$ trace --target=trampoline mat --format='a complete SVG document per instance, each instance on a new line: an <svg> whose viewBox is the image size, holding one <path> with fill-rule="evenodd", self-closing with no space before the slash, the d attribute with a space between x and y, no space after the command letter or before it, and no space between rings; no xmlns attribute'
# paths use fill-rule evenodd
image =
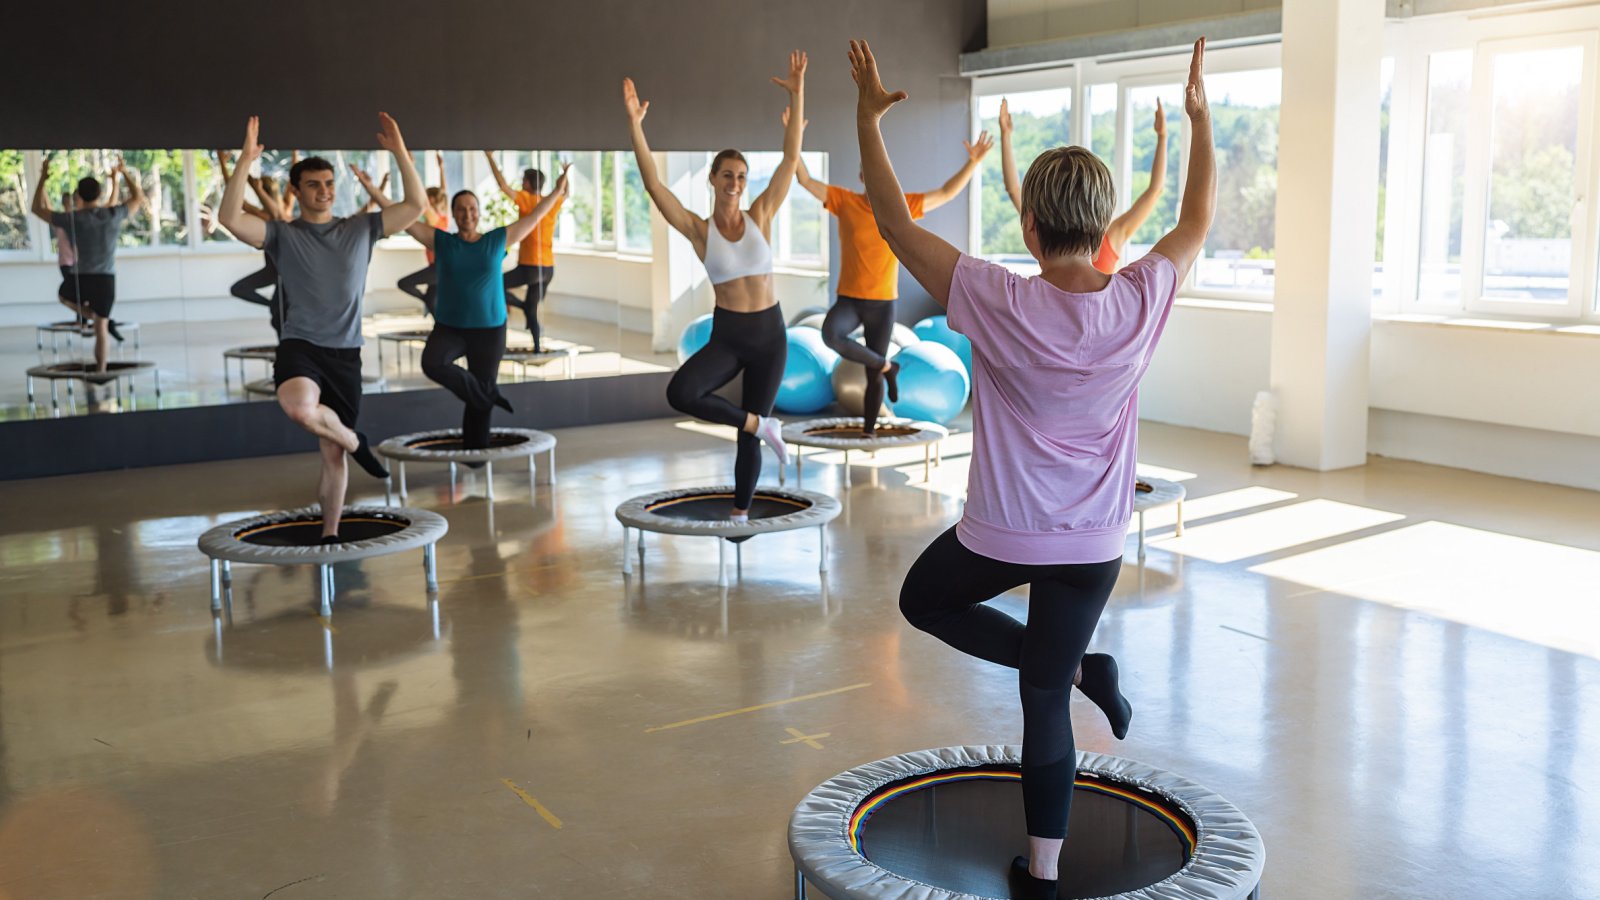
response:
<svg viewBox="0 0 1600 900"><path fill-rule="evenodd" d="M881 803L860 826L860 853L878 866L909 879L954 891L995 898L1009 897L1007 874L1011 859L1026 852L1027 840L1020 779L1015 768L934 773L952 780L906 791ZM1140 889L1164 880L1179 871L1189 859L1194 823L1166 800L1131 786L1081 773L1074 791L1067 838L1060 859L1060 898L1100 897ZM874 798L899 788L890 785L873 794Z"/></svg>
<svg viewBox="0 0 1600 900"><path fill-rule="evenodd" d="M318 517L272 522L238 532L233 536L245 543L265 546L288 547L304 547L318 545L322 540L322 520ZM341 520L338 533L342 542L357 542L394 534L410 526L409 521L396 518L363 515L346 517Z"/></svg>
<svg viewBox="0 0 1600 900"><path fill-rule="evenodd" d="M646 507L650 513L669 518L696 521L727 521L734 497L733 493L715 493L664 500ZM757 492L748 515L753 520L779 517L810 509L812 505L807 501Z"/></svg>
<svg viewBox="0 0 1600 900"><path fill-rule="evenodd" d="M254 355L275 355L277 349L277 345L255 345L235 348L227 352L237 355L251 354Z"/></svg>
<svg viewBox="0 0 1600 900"><path fill-rule="evenodd" d="M809 435L863 439L908 437L918 434L921 429L897 425L879 425L873 433L869 435L858 425L832 425L805 429L804 434Z"/></svg>
<svg viewBox="0 0 1600 900"><path fill-rule="evenodd" d="M419 438L407 442L405 446L409 448L445 452L460 452L469 450L464 445L462 437L457 434ZM487 448L474 448L481 449L507 447L526 443L529 439L526 435L514 433L491 432Z"/></svg>
<svg viewBox="0 0 1600 900"><path fill-rule="evenodd" d="M432 332L426 330L404 330L400 331L388 332L377 335L380 339L399 342L426 341Z"/></svg>
<svg viewBox="0 0 1600 900"><path fill-rule="evenodd" d="M106 372L99 372L96 363L89 361L84 362L70 362L53 364L47 367L50 372L74 375L85 375L101 377L112 377L116 375L150 367L149 363L133 361L108 361Z"/></svg>
<svg viewBox="0 0 1600 900"><path fill-rule="evenodd" d="M1154 486L1147 482L1138 479L1135 484L1135 491L1138 493L1150 493L1154 491Z"/></svg>

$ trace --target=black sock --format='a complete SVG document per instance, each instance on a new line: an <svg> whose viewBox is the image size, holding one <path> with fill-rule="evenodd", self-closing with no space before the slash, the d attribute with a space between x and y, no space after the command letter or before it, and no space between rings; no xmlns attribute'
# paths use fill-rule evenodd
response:
<svg viewBox="0 0 1600 900"><path fill-rule="evenodd" d="M389 474L387 469L371 450L366 435L360 432L356 432L359 441L358 448L349 455L371 476L381 479L387 479Z"/></svg>
<svg viewBox="0 0 1600 900"><path fill-rule="evenodd" d="M1113 657L1107 654L1084 654L1081 663L1082 676L1078 687L1106 716L1117 739L1124 739L1127 733L1132 713L1130 704L1120 692L1117 666Z"/></svg>
<svg viewBox="0 0 1600 900"><path fill-rule="evenodd" d="M109 319L107 320L108 328L108 332L112 338L119 342L119 343L125 340L119 331L115 322Z"/></svg>
<svg viewBox="0 0 1600 900"><path fill-rule="evenodd" d="M508 413L514 413L513 407L498 389L496 388L494 392L493 404L500 407Z"/></svg>
<svg viewBox="0 0 1600 900"><path fill-rule="evenodd" d="M1013 859L1008 875L1010 886L1010 897L1014 900L1056 900L1058 881L1040 879L1033 876L1029 870L1028 858L1018 856Z"/></svg>
<svg viewBox="0 0 1600 900"><path fill-rule="evenodd" d="M336 534L334 535L326 535L322 537L320 543L324 545L331 545L344 543L343 539Z"/></svg>
<svg viewBox="0 0 1600 900"><path fill-rule="evenodd" d="M893 403L898 401L898 396L897 375L900 369L900 365L896 362L890 362L889 367L884 373L887 394L889 402Z"/></svg>

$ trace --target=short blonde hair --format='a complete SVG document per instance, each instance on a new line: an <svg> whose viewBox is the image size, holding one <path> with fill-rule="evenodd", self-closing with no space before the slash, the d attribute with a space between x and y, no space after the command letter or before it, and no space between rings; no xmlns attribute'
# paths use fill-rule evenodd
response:
<svg viewBox="0 0 1600 900"><path fill-rule="evenodd" d="M1096 255L1104 238L1115 205L1115 190L1110 172L1103 162L1087 149L1075 145L1045 150L1029 167L1022 186L1022 211L1033 214L1041 255Z"/></svg>

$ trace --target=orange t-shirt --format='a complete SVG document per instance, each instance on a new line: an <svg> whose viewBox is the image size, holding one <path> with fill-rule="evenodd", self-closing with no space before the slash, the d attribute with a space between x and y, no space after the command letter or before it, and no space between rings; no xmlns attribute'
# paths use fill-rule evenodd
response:
<svg viewBox="0 0 1600 900"><path fill-rule="evenodd" d="M554 265L553 242L557 218L565 197L558 200L521 243L518 258L518 264L549 267ZM519 190L513 199L520 216L525 216L535 208L541 199L538 195Z"/></svg>
<svg viewBox="0 0 1600 900"><path fill-rule="evenodd" d="M1118 254L1110 244L1107 238L1103 237L1102 243L1093 263L1094 268L1106 274L1114 274L1117 270L1117 264L1120 258Z"/></svg>
<svg viewBox="0 0 1600 900"><path fill-rule="evenodd" d="M430 205L425 206L424 217L429 226L437 230L448 230L449 224L449 218L435 209ZM429 248L425 253L429 265L433 265L435 261L435 252Z"/></svg>
<svg viewBox="0 0 1600 900"><path fill-rule="evenodd" d="M872 300L895 300L898 295L898 261L879 233L869 202L865 195L829 185L823 207L838 218L842 256L837 293L842 296ZM912 217L917 220L923 216L924 195L919 192L904 195Z"/></svg>

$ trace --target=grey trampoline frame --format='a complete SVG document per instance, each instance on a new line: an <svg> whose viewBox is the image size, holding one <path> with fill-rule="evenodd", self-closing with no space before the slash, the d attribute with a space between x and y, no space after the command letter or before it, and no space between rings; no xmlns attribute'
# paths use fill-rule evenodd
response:
<svg viewBox="0 0 1600 900"><path fill-rule="evenodd" d="M1150 493L1134 492L1134 511L1138 520L1138 544L1137 557L1142 565L1146 557L1146 540L1145 513L1149 510L1176 503L1176 524L1174 537L1183 537L1184 530L1183 503L1186 497L1186 488L1180 483L1168 480L1146 476L1137 476L1137 481L1142 481L1151 485L1153 489Z"/></svg>
<svg viewBox="0 0 1600 900"><path fill-rule="evenodd" d="M741 524L728 521L696 521L663 516L649 511L648 507L667 500L734 492L734 485L714 485L662 491L631 498L618 506L614 514L623 526L622 573L631 576L635 570L629 546L631 532L637 531L637 552L641 574L645 557L645 532L691 536L707 536L716 538L719 546L718 565L718 586L728 586L726 559L727 538L750 536L816 527L819 535L819 574L828 573L828 543L827 525L837 518L843 508L837 499L817 492L759 486L755 492L809 502L809 507L785 515L752 520ZM736 571L742 578L742 543L735 543Z"/></svg>
<svg viewBox="0 0 1600 900"><path fill-rule="evenodd" d="M76 397L73 386L73 381L82 381L88 384L113 384L119 406L122 399L122 380L128 380L129 403L137 410L137 394L134 376L144 373L151 373L154 381L154 391L158 406L162 395L161 391L159 367L153 362L137 360L125 361L120 358L109 362L125 368L104 373L92 373L84 371L67 373L52 371L55 366L67 364L59 362L39 365L26 369L26 395L30 407L36 405L35 378L49 381L52 411L60 410L57 382L66 381L70 411L76 412ZM88 361L80 365L90 365Z"/></svg>
<svg viewBox="0 0 1600 900"><path fill-rule="evenodd" d="M877 451L906 447L922 446L924 450L924 483L931 481L931 467L942 465L942 441L950 435L949 429L932 422L893 418L879 418L877 424L895 427L910 427L918 430L912 435L865 438L849 438L806 435L808 429L820 427L833 427L864 424L863 416L822 418L793 422L785 425L781 433L786 445L839 451L844 454L841 486L848 488L852 483L849 455L852 450L875 455ZM797 485L803 484L803 451L796 450L794 454ZM786 467L779 470L781 486L785 481Z"/></svg>
<svg viewBox="0 0 1600 900"><path fill-rule="evenodd" d="M406 462L448 463L453 497L458 463L484 462L486 478L486 499L494 501L493 462L526 457L530 479L530 492L539 484L556 484L555 463L556 436L546 432L523 428L491 427L491 434L516 434L527 438L523 443L475 450L437 451L408 447L408 443L414 440L433 437L460 436L461 428L438 429L396 436L385 440L374 449L378 454L396 462L392 478L385 481L385 498L388 505L393 503L393 485L397 484L400 501L404 503L408 497ZM536 458L541 452L547 455L544 477L539 476Z"/></svg>

